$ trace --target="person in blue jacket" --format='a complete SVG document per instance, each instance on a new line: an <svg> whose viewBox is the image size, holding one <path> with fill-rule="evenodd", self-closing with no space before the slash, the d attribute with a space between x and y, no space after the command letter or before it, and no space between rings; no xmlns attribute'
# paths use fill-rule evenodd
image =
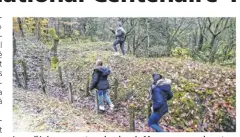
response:
<svg viewBox="0 0 240 137"><path fill-rule="evenodd" d="M104 97L110 107L111 111L114 107L113 103L111 101L110 97L108 96L108 92L109 86L108 75L112 72L108 68L103 66L103 62L101 60L97 60L96 65L96 69L95 67L94 71L92 75L92 78L91 83L89 88L91 92L95 87L97 89L99 105L99 110L105 111L104 102Z"/></svg>
<svg viewBox="0 0 240 137"><path fill-rule="evenodd" d="M158 74L153 74L152 77L153 78L153 82L150 87L149 90L149 99L152 100L152 113L148 120L148 125L157 132L164 132L164 130L159 126L159 122L163 115L167 113L168 111L168 106L167 101L171 99L173 97L173 93L171 91L171 80L162 78L162 75Z"/></svg>

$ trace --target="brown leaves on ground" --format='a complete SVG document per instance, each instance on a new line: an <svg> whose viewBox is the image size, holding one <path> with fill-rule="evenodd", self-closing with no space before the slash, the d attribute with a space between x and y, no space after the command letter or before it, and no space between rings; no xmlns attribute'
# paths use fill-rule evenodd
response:
<svg viewBox="0 0 240 137"><path fill-rule="evenodd" d="M67 100L67 95L68 87L60 88L57 71L50 71L50 65L45 56L45 66L44 77L47 82L47 95L54 98L58 103L52 103L47 100L44 102L39 101L35 107L40 107L36 111L42 113L46 111L41 107L46 107L55 115L41 114L45 119L44 127L46 125L46 121L53 124L52 128L44 128L44 130L53 131L57 131L61 130L82 131L79 128L91 125L90 127L94 125L94 130L102 131L112 131L109 127L98 123L105 122L110 123L125 130L129 126L128 117L128 112L127 108L130 103L134 104L136 108L136 118L135 122L137 131L151 131L147 126L147 107L148 102L147 97L148 87L151 82L151 73L161 73L163 76L172 80L172 90L174 94L173 99L168 102L169 106L169 113L163 117L160 123L162 127L168 131L175 132L179 132L184 131L188 132L197 131L236 131L236 72L235 68L225 67L197 62L190 59L172 58L168 57L156 58L137 58L131 55L126 55L125 57L117 56L113 56L113 54L110 43L98 42L91 43L82 43L71 45L61 45L58 49L58 54L63 72L63 83L72 82L73 86L74 99L73 108L79 110L79 114L73 117L67 118L72 109L68 106L58 105ZM112 86L114 86L114 79L117 78L119 82L118 89L118 99L114 100L116 107L114 112L109 112L95 117L96 121L92 121L91 115L86 115L82 116L80 112L82 110L92 114L94 106L93 98L89 97L85 97L85 89L88 75L92 73L97 58L101 58L104 62L104 65L109 67L112 72L109 78ZM39 65L37 60L41 59L41 54L45 55L45 51L42 51L37 48L27 48L27 44L21 50L26 56L27 62L30 78L29 83L29 89L33 91L39 90L39 84L37 74ZM21 104L28 103L33 101L34 94ZM87 120L81 124L77 124L75 119ZM64 122L55 119L61 119L62 116L66 116ZM113 97L114 92L110 88L110 96ZM61 117L56 112L60 110ZM67 125L71 125L69 130ZM18 53L19 57L23 54ZM34 115L36 118L39 114ZM98 119L100 117L103 119Z"/></svg>
<svg viewBox="0 0 240 137"><path fill-rule="evenodd" d="M105 120L104 116L96 115L93 110L75 108L68 104L68 102L61 102L54 98L46 96L38 92L32 92L19 89L14 89L13 96L14 100L13 101L13 126L14 132L95 132L99 131L112 132L121 132L125 131L124 127L119 127L112 123Z"/></svg>

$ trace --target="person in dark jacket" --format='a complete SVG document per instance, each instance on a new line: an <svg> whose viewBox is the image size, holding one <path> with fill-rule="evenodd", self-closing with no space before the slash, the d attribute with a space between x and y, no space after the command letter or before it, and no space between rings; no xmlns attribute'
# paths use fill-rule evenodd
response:
<svg viewBox="0 0 240 137"><path fill-rule="evenodd" d="M148 120L148 125L157 132L164 132L164 131L159 125L159 121L162 117L162 116L168 112L168 106L167 101L171 99L173 97L173 93L171 91L171 80L165 79L159 74L154 74L152 75L153 81L149 89L149 99L152 100L153 104L152 105L152 113Z"/></svg>
<svg viewBox="0 0 240 137"><path fill-rule="evenodd" d="M104 63L100 60L99 59L96 63L96 67L97 66L94 70L93 75L92 73L92 78L91 83L89 89L92 90L96 88L97 89L99 105L99 109L103 111L105 110L104 103L103 99L105 98L105 99L110 106L110 109L113 109L114 107L113 103L111 101L110 97L109 97L107 92L109 88L108 75L112 72L106 67L102 66L103 64Z"/></svg>
<svg viewBox="0 0 240 137"><path fill-rule="evenodd" d="M118 55L117 49L117 45L120 44L120 47L123 55L125 55L124 47L125 33L126 33L124 29L123 28L121 23L118 23L118 26L115 32L113 32L115 31L111 29L112 32L115 33L115 40L113 44L113 47L115 51L115 54L113 55Z"/></svg>

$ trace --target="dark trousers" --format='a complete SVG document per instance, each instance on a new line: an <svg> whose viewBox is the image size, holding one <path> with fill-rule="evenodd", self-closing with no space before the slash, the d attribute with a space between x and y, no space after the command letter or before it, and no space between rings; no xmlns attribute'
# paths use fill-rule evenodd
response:
<svg viewBox="0 0 240 137"><path fill-rule="evenodd" d="M160 127L159 122L162 117L165 113L157 112L153 112L149 118L148 121L149 128L150 127L156 131L157 132L164 132L164 130Z"/></svg>
<svg viewBox="0 0 240 137"><path fill-rule="evenodd" d="M113 47L116 53L117 51L117 45L120 44L120 47L123 55L125 55L124 46L124 41L122 41L118 39L117 38L113 44Z"/></svg>

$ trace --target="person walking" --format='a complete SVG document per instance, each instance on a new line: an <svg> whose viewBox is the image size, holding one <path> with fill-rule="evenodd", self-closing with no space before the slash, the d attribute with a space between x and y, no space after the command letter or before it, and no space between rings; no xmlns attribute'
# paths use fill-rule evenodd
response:
<svg viewBox="0 0 240 137"><path fill-rule="evenodd" d="M96 67L93 72L92 77L91 83L89 88L91 92L93 89L97 89L98 98L99 104L99 110L105 111L104 103L104 99L105 99L107 103L110 107L111 110L113 110L114 106L108 94L109 85L108 76L112 72L108 68L103 66L103 62L101 60L97 60L96 65Z"/></svg>
<svg viewBox="0 0 240 137"><path fill-rule="evenodd" d="M113 29L109 29L115 34L115 40L113 44L114 51L115 51L114 55L119 55L118 51L117 50L117 46L119 43L120 47L120 48L122 52L123 57L125 55L124 44L126 31L124 30L121 23L118 23L118 25L115 32L114 31Z"/></svg>
<svg viewBox="0 0 240 137"><path fill-rule="evenodd" d="M171 99L173 96L173 94L171 90L171 80L167 79L164 79L162 75L158 74L153 74L152 76L153 82L150 87L149 90L149 99L153 102L152 105L152 113L148 120L148 125L157 132L164 132L164 130L159 126L159 122L163 115L167 113L168 111L168 106L167 101Z"/></svg>

